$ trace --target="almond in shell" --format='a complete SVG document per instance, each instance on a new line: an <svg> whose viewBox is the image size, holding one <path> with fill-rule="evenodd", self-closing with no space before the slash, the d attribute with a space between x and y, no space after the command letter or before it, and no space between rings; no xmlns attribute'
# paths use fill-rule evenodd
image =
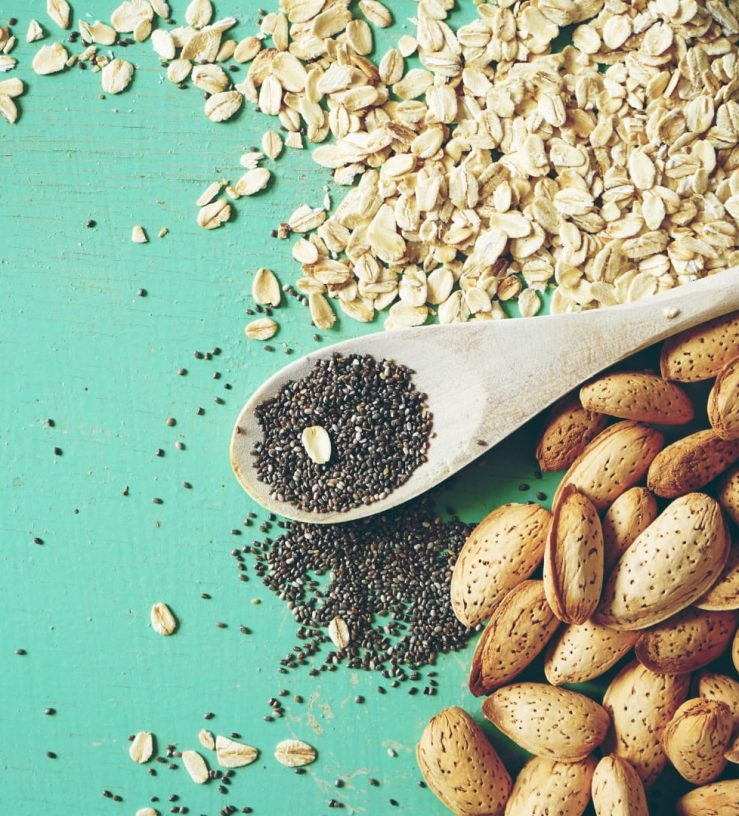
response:
<svg viewBox="0 0 739 816"><path fill-rule="evenodd" d="M511 590L496 608L475 649L469 683L470 691L476 696L488 694L496 688L509 682L520 674L543 649L559 624L546 599L542 581L526 580Z"/></svg>
<svg viewBox="0 0 739 816"><path fill-rule="evenodd" d="M535 504L506 504L490 513L472 532L462 549L455 565L450 585L451 603L456 616L461 622L470 627L486 620L509 591L532 574L542 560L547 529L551 515L547 510Z"/></svg>
<svg viewBox="0 0 739 816"><path fill-rule="evenodd" d="M736 816L739 799L739 779L731 779L699 787L686 794L676 803L676 816Z"/></svg>
<svg viewBox="0 0 739 816"><path fill-rule="evenodd" d="M444 710L434 717L426 727L417 746L417 761L428 786L443 803L458 816L502 816L511 788L511 779L497 753L480 728L468 714L458 707L452 707Z"/></svg>
<svg viewBox="0 0 739 816"><path fill-rule="evenodd" d="M713 429L707 429L695 433L673 443L660 452L651 463L648 474L648 486L658 496L666 498L675 498L705 486L729 467L739 458L739 439L726 440L719 437Z"/></svg>
<svg viewBox="0 0 739 816"><path fill-rule="evenodd" d="M642 630L665 620L690 605L705 593L721 574L729 554L729 540L719 505L713 498L701 493L690 493L672 502L623 554L606 582L601 603L594 617L598 623L622 630Z"/></svg>
<svg viewBox="0 0 739 816"><path fill-rule="evenodd" d="M719 437L729 440L739 438L739 355L723 368L715 382L709 395L708 404L708 412L711 425Z"/></svg>
<svg viewBox="0 0 739 816"><path fill-rule="evenodd" d="M658 514L656 498L646 487L634 487L619 496L607 510L602 521L604 549L604 569L608 573L632 543L656 518Z"/></svg>
<svg viewBox="0 0 739 816"><path fill-rule="evenodd" d="M627 761L612 754L602 758L595 769L592 782L592 796L594 808L597 816L650 816L643 784L638 774Z"/></svg>
<svg viewBox="0 0 739 816"><path fill-rule="evenodd" d="M675 676L655 674L637 662L633 661L622 669L607 687L602 704L611 716L611 725L603 745L604 752L612 753L629 762L634 768L645 786L649 787L657 778L668 760L662 744L662 736L664 729L688 694L690 679L688 675Z"/></svg>
<svg viewBox="0 0 739 816"><path fill-rule="evenodd" d="M638 632L623 632L608 628L591 621L587 621L581 624L569 626L559 631L548 648L545 659L544 670L547 680L553 685L560 685L564 683L584 683L601 675L613 666L634 646L639 636Z"/></svg>
<svg viewBox="0 0 739 816"><path fill-rule="evenodd" d="M581 453L587 444L605 428L608 422L608 417L583 408L577 395L568 395L554 405L550 411L536 449L536 458L542 472L551 472L564 470L570 466Z"/></svg>
<svg viewBox="0 0 739 816"><path fill-rule="evenodd" d="M735 524L739 525L739 468L733 468L722 479L718 494L719 501L723 509Z"/></svg>
<svg viewBox="0 0 739 816"><path fill-rule="evenodd" d="M700 697L725 703L732 712L733 722L733 741L728 747L724 755L728 762L739 763L739 682L725 675L707 672L700 676L698 687L698 693Z"/></svg>
<svg viewBox="0 0 739 816"><path fill-rule="evenodd" d="M714 611L739 609L739 545L731 548L728 560L716 582L694 605L701 609Z"/></svg>
<svg viewBox="0 0 739 816"><path fill-rule="evenodd" d="M600 599L603 580L603 538L600 520L591 501L571 484L560 493L553 515L546 543L543 571L544 587L547 599L555 615L566 624L582 623L589 619L596 608Z"/></svg>
<svg viewBox="0 0 739 816"><path fill-rule="evenodd" d="M483 713L495 726L520 747L535 755L567 762L582 760L590 754L604 739L609 726L609 716L603 707L587 697L576 692L539 683L527 682L514 684L497 690L483 702Z"/></svg>
<svg viewBox="0 0 739 816"><path fill-rule="evenodd" d="M688 396L680 387L654 374L643 372L615 372L602 376L582 387L580 391L580 399L582 406L586 409L622 419L667 425L677 425L689 422L693 419L694 412L692 404Z"/></svg>
<svg viewBox="0 0 739 816"><path fill-rule="evenodd" d="M737 613L730 611L704 611L691 607L642 633L635 647L636 656L640 663L656 673L677 675L689 673L704 667L724 653L732 638L737 622Z"/></svg>
<svg viewBox="0 0 739 816"><path fill-rule="evenodd" d="M564 476L555 499L555 504L564 485L572 484L592 501L597 510L604 510L623 493L641 481L652 461L663 446L664 438L660 432L645 425L629 421L623 421L610 426L591 441L573 463Z"/></svg>
<svg viewBox="0 0 739 816"><path fill-rule="evenodd" d="M710 379L716 376L727 363L739 354L739 312L735 312L727 316L713 320L674 336L664 343L660 359L661 375L667 379L685 382L694 382Z"/></svg>
<svg viewBox="0 0 739 816"><path fill-rule="evenodd" d="M663 745L670 761L681 776L693 784L700 785L714 781L722 772L727 763L724 754L729 744L733 728L733 718L730 708L723 702L701 698L694 698L683 703L665 728L663 736Z"/></svg>
<svg viewBox="0 0 739 816"><path fill-rule="evenodd" d="M592 755L581 761L566 763L542 757L536 757L527 762L517 777L505 810L505 816L580 816L585 810L590 799L590 788L596 761Z"/></svg>

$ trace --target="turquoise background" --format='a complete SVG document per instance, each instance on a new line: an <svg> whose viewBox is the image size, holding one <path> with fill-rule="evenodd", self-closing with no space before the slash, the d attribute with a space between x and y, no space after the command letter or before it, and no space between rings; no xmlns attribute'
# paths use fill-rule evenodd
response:
<svg viewBox="0 0 739 816"><path fill-rule="evenodd" d="M269 233L301 203L320 204L330 174L312 163L308 151L288 151L276 162L266 162L276 175L266 193L236 202L233 222L211 233L197 227L195 199L214 178L235 181L243 171L237 160L275 121L247 109L230 124L212 124L202 114L202 94L192 87L183 93L167 81L149 43L114 52L137 65L134 83L125 94L100 100L100 76L74 69L49 77L35 77L29 64L39 43L25 44L27 21L35 16L56 39L59 33L39 0L0 0L0 24L18 16L17 72L28 85L17 126L0 123L0 281L4 306L0 329L0 656L0 813L60 815L133 813L156 795L165 814L173 792L192 814L215 813L228 802L268 816L292 811L311 816L328 813L327 800L336 798L358 813L444 814L445 808L419 786L413 746L429 717L446 705L461 704L478 716L479 704L465 689L472 649L440 658L438 697L408 696L406 687L378 696L379 675L343 670L311 679L305 670L282 677L277 662L295 642L292 615L256 578L241 584L229 550L252 539L230 534L255 507L233 479L228 460L229 435L238 410L256 386L286 362L285 345L300 356L316 346L306 309L289 299L275 313L281 326L272 355L243 337L253 272L261 265L274 269L283 284L299 275L288 242L274 241ZM196 737L203 726L225 734L236 731L263 752L258 762L238 772L228 797L156 762L156 779L129 760L127 735L140 729L154 731L160 747L199 748ZM441 501L472 522L500 503L534 497L517 489L522 480L551 495L556 478L533 483L533 431L529 427L459 476ZM295 735L317 747L320 760L298 777L271 759L275 743ZM149 608L160 599L170 604L181 624L175 637L161 638L149 628ZM257 3L218 2L217 13L239 18L236 39L256 30ZM394 0L397 25L379 36L383 45L412 30L415 2ZM287 697L285 719L266 724L267 700L283 687L306 698L302 705ZM378 329L340 317L326 343ZM74 2L75 12L108 20L115 1ZM522 759L499 734L492 737L513 769ZM151 242L141 247L129 241L133 224L144 224ZM193 351L224 350L211 361L193 359ZM185 2L173 2L173 17L182 24ZM102 798L103 788L123 797L123 804ZM457 22L475 15L469 2Z"/></svg>

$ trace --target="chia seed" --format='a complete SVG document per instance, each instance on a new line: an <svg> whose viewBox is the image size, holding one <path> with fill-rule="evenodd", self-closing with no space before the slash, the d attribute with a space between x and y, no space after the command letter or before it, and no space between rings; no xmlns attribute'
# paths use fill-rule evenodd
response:
<svg viewBox="0 0 739 816"><path fill-rule="evenodd" d="M472 527L457 520L445 522L435 512L432 498L425 496L388 513L339 525L314 525L297 523L273 542L255 542L250 549L256 573L268 588L286 602L297 624L297 646L280 661L281 667L289 671L305 665L325 647L321 670L334 670L342 662L349 668L381 672L395 686L420 674L407 672L403 667L418 667L434 662L437 654L462 648L472 633L455 618L448 593L454 562ZM350 645L341 651L333 650L327 631L329 622L338 615L345 621L351 633ZM385 694L386 688L377 686L378 693ZM308 672L316 677L315 665Z"/></svg>
<svg viewBox="0 0 739 816"><path fill-rule="evenodd" d="M388 360L379 361L368 355L335 356L319 360L304 379L286 383L275 397L258 406L255 412L264 436L253 448L259 480L270 486L272 497L311 512L339 512L384 499L407 480L426 459L432 425L431 415L426 406L426 396L414 388L411 370ZM301 442L302 430L318 424L328 432L332 445L331 459L321 466L311 460Z"/></svg>

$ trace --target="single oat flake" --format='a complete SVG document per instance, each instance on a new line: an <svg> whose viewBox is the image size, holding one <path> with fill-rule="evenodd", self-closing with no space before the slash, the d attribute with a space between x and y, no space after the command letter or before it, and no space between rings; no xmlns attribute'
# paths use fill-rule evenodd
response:
<svg viewBox="0 0 739 816"><path fill-rule="evenodd" d="M31 19L29 22L26 34L26 42L30 43L41 39L46 35L41 25L35 19Z"/></svg>
<svg viewBox="0 0 739 816"><path fill-rule="evenodd" d="M177 622L173 614L167 605L159 601L152 606L150 616L152 628L161 635L166 636L172 635L175 631L177 627Z"/></svg>
<svg viewBox="0 0 739 816"><path fill-rule="evenodd" d="M219 199L200 208L197 220L199 225L205 229L216 229L229 220L231 216L231 205L223 199Z"/></svg>
<svg viewBox="0 0 739 816"><path fill-rule="evenodd" d="M110 94L117 94L123 92L130 84L133 78L134 68L131 63L121 59L114 59L107 64L103 69L101 75L101 79L103 91Z"/></svg>
<svg viewBox="0 0 739 816"><path fill-rule="evenodd" d="M14 124L17 120L18 113L17 111L17 107L10 96L6 94L0 93L0 117L4 118L9 124Z"/></svg>
<svg viewBox="0 0 739 816"><path fill-rule="evenodd" d="M54 44L41 47L32 60L32 67L36 74L41 75L46 75L62 71L66 66L68 57L68 53L64 47L59 43Z"/></svg>
<svg viewBox="0 0 739 816"><path fill-rule="evenodd" d="M350 631L346 623L342 617L336 616L329 622L328 629L328 633L331 640L335 647L340 651L348 647L351 641Z"/></svg>
<svg viewBox="0 0 739 816"><path fill-rule="evenodd" d="M228 768L237 768L246 766L254 762L257 758L259 753L257 749L249 745L235 741L229 738L218 735L215 741L215 748L218 763L223 767Z"/></svg>
<svg viewBox="0 0 739 816"><path fill-rule="evenodd" d="M320 465L324 464L330 460L332 453L332 446L330 437L327 431L321 426L316 425L304 428L301 435L301 442L310 459L315 463Z"/></svg>
<svg viewBox="0 0 739 816"><path fill-rule="evenodd" d="M209 778L209 770L204 758L198 752L191 750L182 751L182 760L185 768L193 781L197 784L204 784Z"/></svg>
<svg viewBox="0 0 739 816"><path fill-rule="evenodd" d="M52 19L60 28L65 29L69 28L71 10L67 0L47 0L47 12Z"/></svg>
<svg viewBox="0 0 739 816"><path fill-rule="evenodd" d="M153 735L149 732L142 731L137 733L134 737L129 748L129 756L135 763L143 764L149 761L153 754L154 748Z"/></svg>
<svg viewBox="0 0 739 816"><path fill-rule="evenodd" d="M274 336L278 329L278 324L270 318L258 318L248 324L245 328L245 333L247 338L253 340L267 340Z"/></svg>
<svg viewBox="0 0 739 816"><path fill-rule="evenodd" d="M209 750L215 750L215 738L212 732L206 729L201 729L198 734L198 739L201 745L205 748Z"/></svg>
<svg viewBox="0 0 739 816"><path fill-rule="evenodd" d="M252 283L252 295L256 303L260 305L268 305L274 307L279 306L281 299L281 290L278 280L272 271L266 268L261 268L257 270Z"/></svg>
<svg viewBox="0 0 739 816"><path fill-rule="evenodd" d="M294 739L288 739L281 742L276 746L274 755L278 762L287 767L300 767L308 765L315 761L316 757L316 752L314 748L308 744L300 740Z"/></svg>
<svg viewBox="0 0 739 816"><path fill-rule="evenodd" d="M145 231L143 227L139 225L135 225L132 229L131 240L135 243L142 244L148 242L148 238Z"/></svg>

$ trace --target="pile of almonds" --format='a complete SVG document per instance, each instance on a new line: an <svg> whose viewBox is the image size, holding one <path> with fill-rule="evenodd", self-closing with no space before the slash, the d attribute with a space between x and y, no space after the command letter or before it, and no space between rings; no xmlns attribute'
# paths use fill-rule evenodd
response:
<svg viewBox="0 0 739 816"><path fill-rule="evenodd" d="M508 504L494 510L473 530L455 565L450 592L455 615L470 628L488 620L473 657L468 687L474 696L486 696L481 711L502 733L533 755L514 782L475 720L459 708L448 708L432 719L418 743L417 758L430 789L458 816L508 816L581 815L591 800L598 816L641 816L648 813L646 792L669 762L695 788L677 802L679 816L735 816L739 811L739 778L716 781L729 763L739 763L739 680L706 667L729 652L739 672L739 544L731 545L731 528L739 523L739 312L671 338L661 349L660 374L618 371L598 377L551 410L536 451L541 470L567 469L553 500L552 513L537 504ZM664 434L652 424L680 426L694 419L693 403L682 384L711 380L707 428L665 446ZM635 658L626 662L607 688L601 704L564 686L600 677L633 650ZM545 648L544 673L548 682L513 682ZM541 564L542 579L531 578Z"/></svg>

